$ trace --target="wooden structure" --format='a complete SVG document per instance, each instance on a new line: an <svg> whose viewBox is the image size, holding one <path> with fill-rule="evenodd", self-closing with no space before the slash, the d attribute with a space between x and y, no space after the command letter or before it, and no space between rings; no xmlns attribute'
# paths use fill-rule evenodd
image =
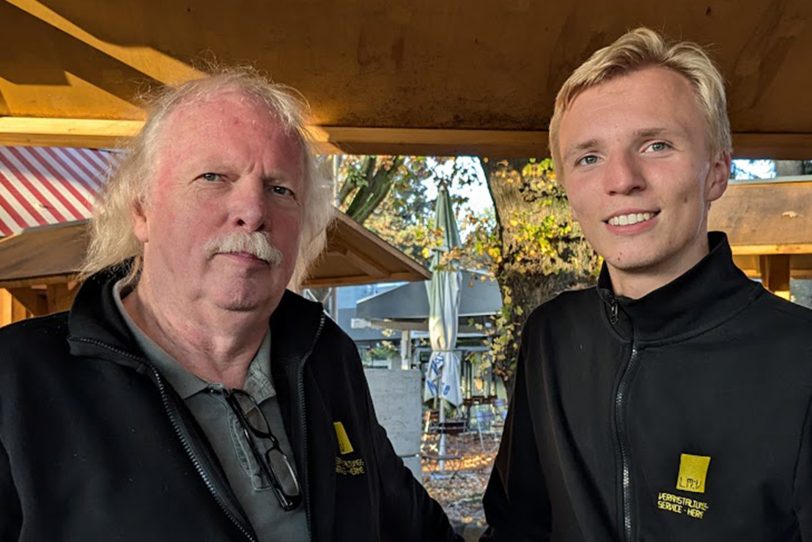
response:
<svg viewBox="0 0 812 542"><path fill-rule="evenodd" d="M63 145L105 147L138 131L143 115L135 97L147 87L196 77L201 58L215 58L222 63L252 63L282 82L300 90L313 104L313 134L323 152L448 155L545 156L548 125L555 93L569 73L598 47L608 44L629 28L642 24L710 47L728 84L734 144L738 156L801 160L812 156L812 72L809 68L812 45L812 1L712 0L701 2L653 2L642 0L547 2L527 0L482 1L388 0L355 0L351 2L285 0L232 2L163 0L112 2L105 0L8 0L0 6L0 145Z"/></svg>
<svg viewBox="0 0 812 542"><path fill-rule="evenodd" d="M812 1L782 0L777 2L712 0L700 3L652 2L641 0L550 2L507 0L500 2L437 2L433 0L357 0L349 2L283 0L234 2L151 0L124 3L101 0L6 0L0 6L0 145L61 145L83 147L109 147L137 132L144 116L136 97L147 88L200 76L200 58L215 58L224 64L250 63L303 93L312 103L311 133L320 152L411 154L476 154L497 157L546 156L547 129L555 93L568 74L592 52L638 24L662 30L668 35L710 46L729 88L729 110L737 156L794 159L812 158L812 103L806 90L812 87ZM766 245L732 234L744 246L781 246L781 252L736 253L741 265L767 277L766 284L781 286L803 258L790 252L785 238ZM338 244L334 250L369 275L387 275L386 266L369 253L349 254L355 243ZM737 187L715 209L724 209ZM321 285L331 279L315 275ZM757 219L755 208L747 219Z"/></svg>
<svg viewBox="0 0 812 542"><path fill-rule="evenodd" d="M86 252L87 240L86 234L87 220L32 228L0 240L0 326L28 317L42 315L69 308L76 289L75 275ZM359 284L372 282L429 280L430 275L426 269L372 233L357 224L341 212L337 212L336 218L328 231L327 248L315 266L305 286L325 286Z"/></svg>
<svg viewBox="0 0 812 542"><path fill-rule="evenodd" d="M788 299L790 278L812 279L812 177L801 179L781 179L769 182L741 182L730 185L725 195L712 206L709 219L709 229L727 231L737 265L750 276L760 278L766 288Z"/></svg>

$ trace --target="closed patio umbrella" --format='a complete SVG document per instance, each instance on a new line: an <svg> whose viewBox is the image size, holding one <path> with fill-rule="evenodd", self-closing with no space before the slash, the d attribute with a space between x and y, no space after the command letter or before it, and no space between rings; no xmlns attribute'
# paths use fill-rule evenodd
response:
<svg viewBox="0 0 812 542"><path fill-rule="evenodd" d="M443 399L455 407L462 403L460 385L460 361L454 349L456 345L460 299L461 274L455 261L442 263L443 254L461 245L459 233L446 184L441 183L436 204L436 226L443 231L443 245L435 251L432 261L432 278L428 285L429 313L428 327L432 352L428 366L424 391L424 399L440 398L439 414L440 422L444 421ZM441 432L439 450L440 459L439 466L442 471L446 444L446 435Z"/></svg>

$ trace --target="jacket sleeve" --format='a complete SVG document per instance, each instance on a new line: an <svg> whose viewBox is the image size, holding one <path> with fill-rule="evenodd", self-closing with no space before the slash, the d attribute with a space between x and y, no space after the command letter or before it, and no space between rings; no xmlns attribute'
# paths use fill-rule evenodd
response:
<svg viewBox="0 0 812 542"><path fill-rule="evenodd" d="M437 502L432 499L395 452L384 430L377 421L371 399L367 388L367 400L375 455L380 478L381 504L381 520L382 540L389 542L463 542L462 538L455 534L445 513Z"/></svg>
<svg viewBox="0 0 812 542"><path fill-rule="evenodd" d="M21 526L21 509L19 499L17 493L11 474L11 469L8 455L0 440L0 542L9 542L18 540Z"/></svg>
<svg viewBox="0 0 812 542"><path fill-rule="evenodd" d="M537 451L535 436L528 406L528 383L526 379L526 355L523 348L518 361L515 386L500 446L483 499L483 503L488 527L479 542L542 542L550 540L551 523L550 502Z"/></svg>

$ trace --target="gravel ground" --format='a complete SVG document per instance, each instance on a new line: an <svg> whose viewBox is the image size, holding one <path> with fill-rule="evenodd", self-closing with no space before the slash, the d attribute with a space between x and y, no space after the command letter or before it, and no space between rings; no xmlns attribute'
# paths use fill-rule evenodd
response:
<svg viewBox="0 0 812 542"><path fill-rule="evenodd" d="M425 435L422 445L422 453L423 483L429 494L441 504L454 524L463 524L473 527L483 527L485 523L481 500L488 481L498 446L500 436L499 432L482 433L482 441L478 432L469 432L456 435L447 435L445 462L442 472L438 467L438 435Z"/></svg>

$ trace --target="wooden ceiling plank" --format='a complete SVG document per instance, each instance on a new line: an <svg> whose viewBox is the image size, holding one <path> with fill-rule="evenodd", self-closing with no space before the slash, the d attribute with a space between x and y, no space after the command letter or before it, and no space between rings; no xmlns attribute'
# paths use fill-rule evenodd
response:
<svg viewBox="0 0 812 542"><path fill-rule="evenodd" d="M24 117L0 117L0 145L9 146L17 145L38 146L63 146L97 148L112 148L120 145L122 141L136 135L144 122L137 120L77 119Z"/></svg>
<svg viewBox="0 0 812 542"><path fill-rule="evenodd" d="M474 155L508 157L542 157L548 155L548 131L388 128L310 125L308 129L314 151L319 154L407 154L430 155ZM142 120L0 116L0 145L67 146L72 147L113 148L137 134L143 124ZM787 159L808 159L812 154L812 134L800 133L734 133L734 153L736 157Z"/></svg>
<svg viewBox="0 0 812 542"><path fill-rule="evenodd" d="M123 46L110 41L101 39L49 8L42 2L35 0L6 0L11 4L58 30L116 60L135 69L157 81L170 84L201 77L206 74L175 58L153 48L145 47Z"/></svg>

